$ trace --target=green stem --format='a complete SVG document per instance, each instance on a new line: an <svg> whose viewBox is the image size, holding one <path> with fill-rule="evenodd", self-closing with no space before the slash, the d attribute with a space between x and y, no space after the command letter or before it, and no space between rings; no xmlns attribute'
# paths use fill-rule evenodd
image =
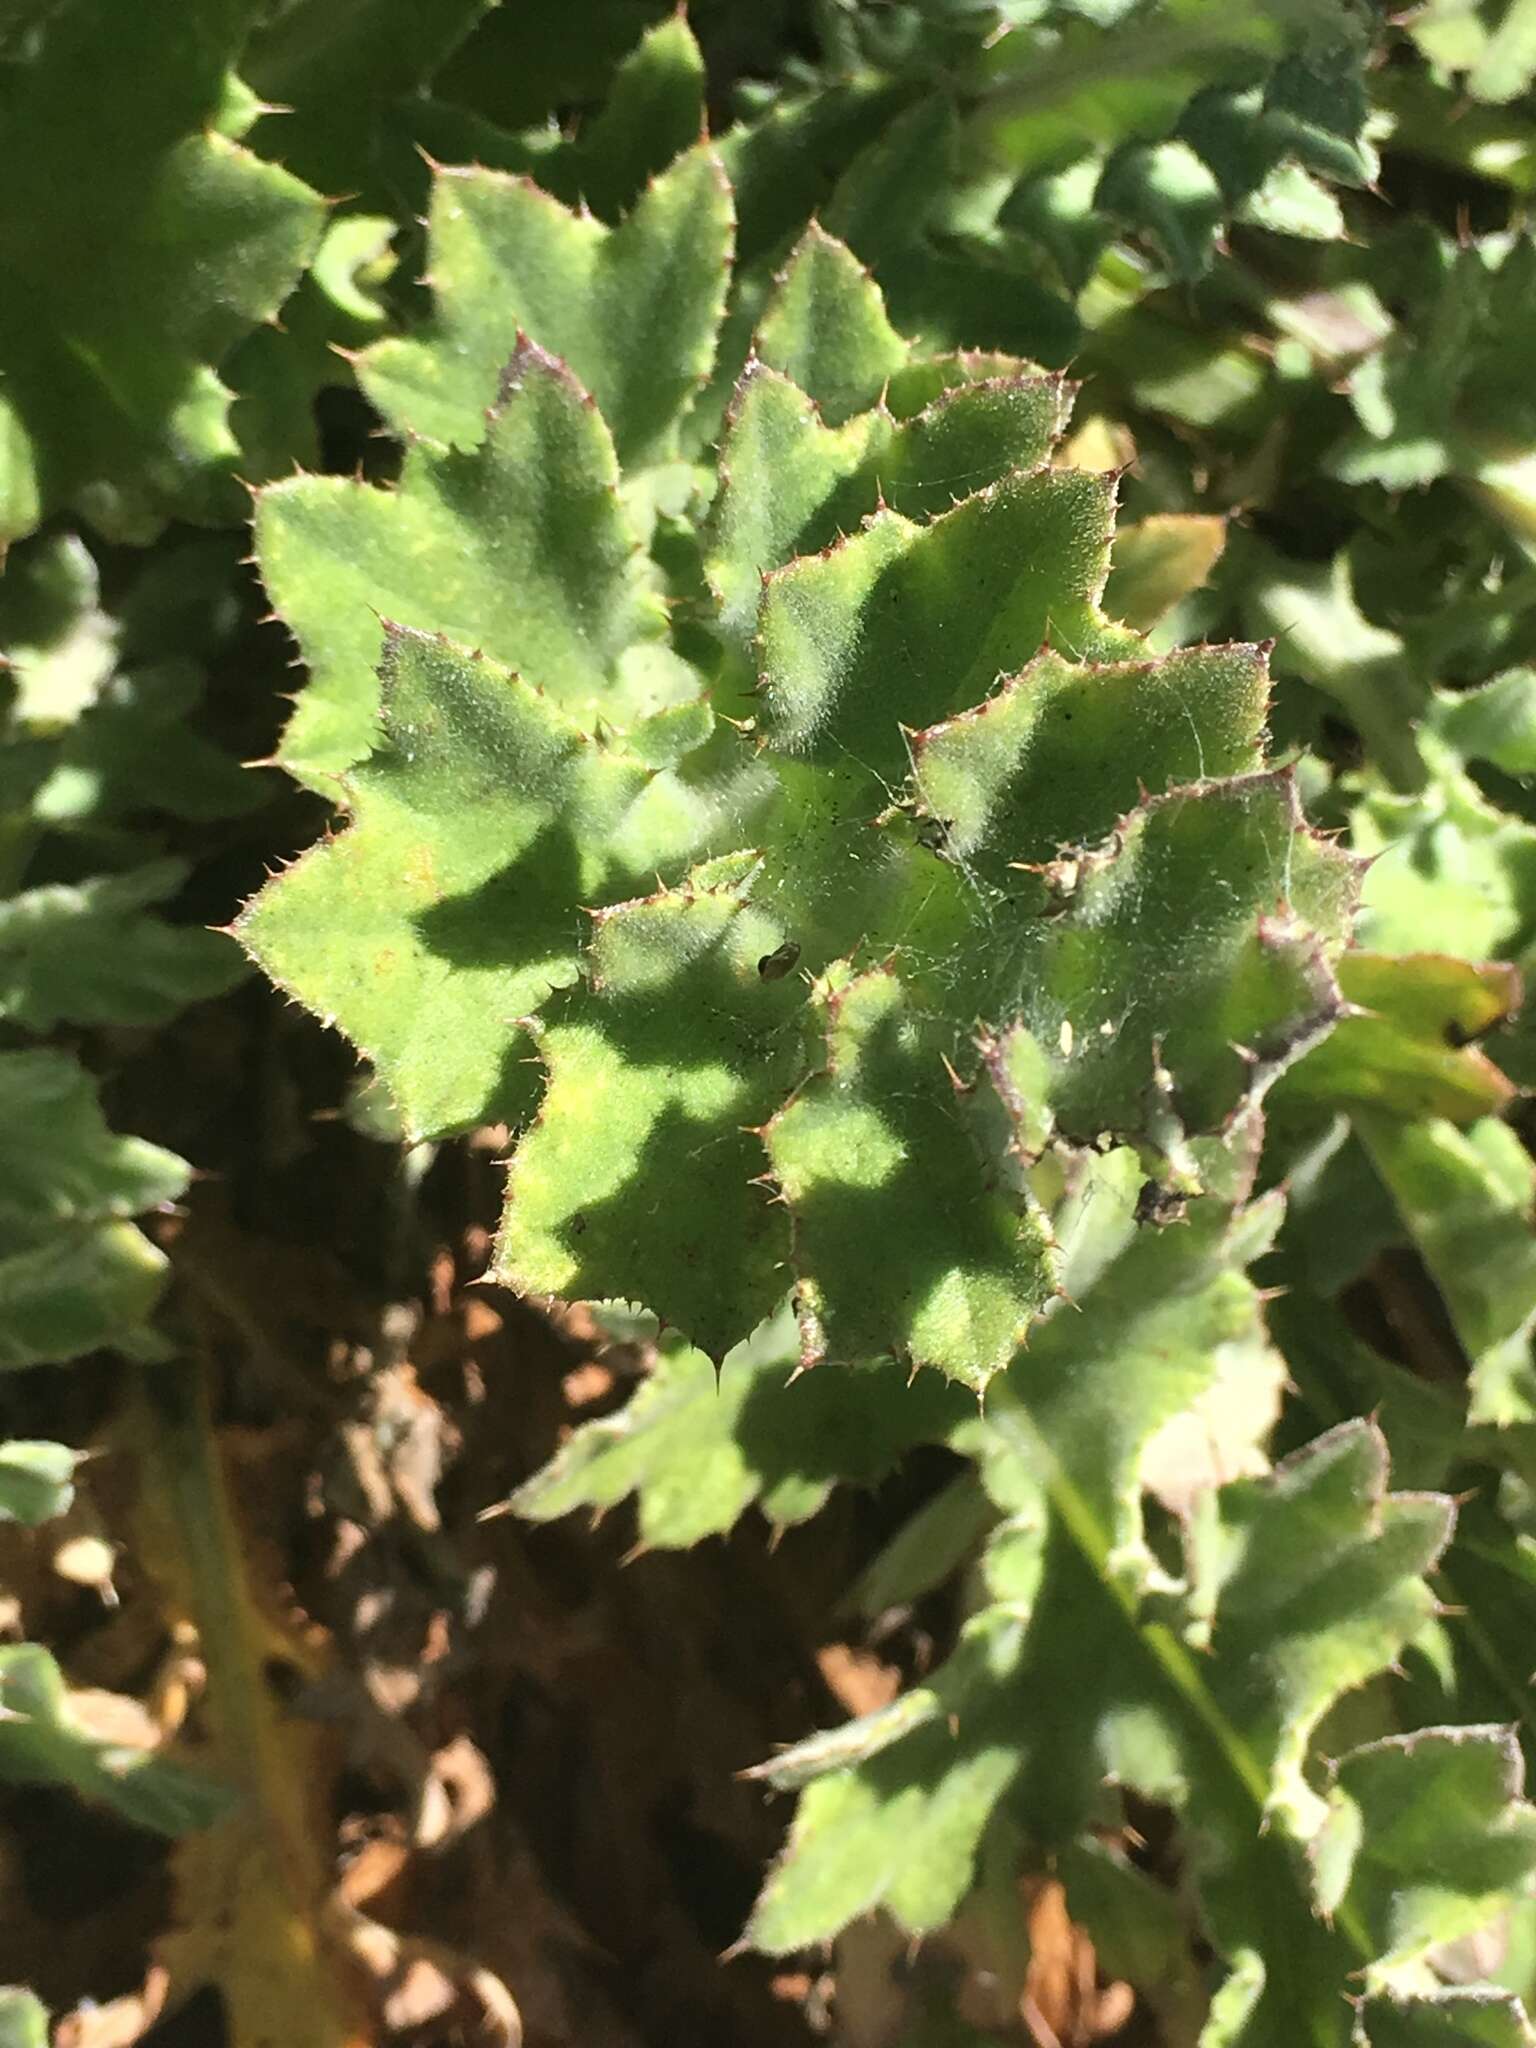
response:
<svg viewBox="0 0 1536 2048"><path fill-rule="evenodd" d="M1045 1475L1044 1487L1053 1512L1118 1610L1126 1626L1153 1661L1212 1743L1255 1813L1256 1830L1265 1825L1269 1776L1241 1733L1226 1716L1203 1681L1197 1658L1167 1625L1142 1621L1133 1589L1109 1570L1110 1542L1089 1502L1055 1457L1018 1396L1005 1387L990 1394L987 1426L997 1428L1004 1422L1027 1434L1029 1463ZM1346 1903L1335 1912L1334 1923L1365 1963L1377 1953L1362 1922Z"/></svg>

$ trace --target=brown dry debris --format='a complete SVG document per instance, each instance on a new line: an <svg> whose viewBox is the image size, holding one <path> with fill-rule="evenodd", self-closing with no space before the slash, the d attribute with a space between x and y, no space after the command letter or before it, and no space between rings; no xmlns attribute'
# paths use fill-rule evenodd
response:
<svg viewBox="0 0 1536 2048"><path fill-rule="evenodd" d="M968 1924L916 1954L880 1921L852 1930L830 1958L720 1960L737 1936L789 1812L736 1775L788 1740L893 1699L926 1653L927 1625L869 1646L834 1620L843 1589L870 1554L858 1501L844 1498L777 1546L750 1519L727 1540L622 1566L633 1528L625 1512L600 1529L480 1521L577 1421L614 1405L649 1362L572 1311L544 1317L476 1280L489 1245L478 1225L423 1260L423 1298L363 1312L355 1288L304 1252L221 1221L214 1190L183 1232L198 1254L191 1299L205 1387L177 1417L137 1401L82 1476L82 1504L62 1536L111 1535L117 1607L46 1566L18 1560L20 1618L44 1621L77 1682L116 1695L143 1741L170 1741L240 1790L230 1816L171 1847L104 1820L103 1899L59 1939L56 1901L30 1895L15 1858L36 1836L0 1828L0 1975L30 1976L57 2013L54 2048L651 2048L681 2042L748 2048L893 2048L934 1995L985 2024L999 2042L1080 2048L1111 2036L1125 2016L1125 1987L1097 1985L1092 1952L1051 1885L1023 1904L1010 1953ZM470 1154L469 1172L494 1175L490 1155Z"/></svg>

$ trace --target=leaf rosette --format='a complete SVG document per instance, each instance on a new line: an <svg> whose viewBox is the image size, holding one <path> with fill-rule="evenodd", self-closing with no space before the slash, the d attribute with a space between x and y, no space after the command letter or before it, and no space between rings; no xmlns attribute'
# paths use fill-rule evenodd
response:
<svg viewBox="0 0 1536 2048"><path fill-rule="evenodd" d="M1053 462L1073 394L1061 376L1000 355L923 355L895 333L875 284L840 242L813 226L774 285L708 469L681 460L689 411L712 366L731 255L730 194L706 144L658 176L622 225L609 229L500 172L440 171L432 216L433 319L360 359L359 378L410 442L396 486L304 476L265 492L256 519L263 573L312 670L283 750L292 771L337 795L348 821L247 906L238 934L269 973L369 1056L416 1136L503 1120L517 1128L496 1267L510 1285L572 1297L643 1299L715 1357L793 1293L803 1362L894 1357L981 1387L1012 1358L1059 1292L1059 1256L1032 1177L1051 1148L1133 1144L1153 1179L1187 1197L1205 1185L1191 1140L1226 1129L1341 1011L1334 962L1348 939L1356 864L1304 823L1289 772L1265 762L1266 649L1204 646L1161 657L1103 610L1117 484ZM646 377L659 350L678 374Z"/></svg>

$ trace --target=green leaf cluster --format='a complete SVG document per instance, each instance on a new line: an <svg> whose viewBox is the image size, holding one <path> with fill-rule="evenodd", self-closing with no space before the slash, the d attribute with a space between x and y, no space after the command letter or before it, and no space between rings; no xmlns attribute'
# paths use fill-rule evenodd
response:
<svg viewBox="0 0 1536 2048"><path fill-rule="evenodd" d="M1048 1145L1129 1140L1187 1193L1205 1185L1190 1140L1233 1119L1331 1022L1356 879L1351 861L1302 825L1291 778L1264 762L1265 658L1249 645L1162 658L1101 611L1115 496L1109 479L1052 464L1070 394L1027 362L914 352L847 248L813 228L766 305L706 483L678 458L685 412L708 375L724 298L732 216L719 163L700 145L660 176L621 227L608 229L503 174L440 172L429 255L437 293L431 325L359 364L363 385L413 441L398 486L302 478L264 494L257 538L272 592L314 667L284 758L324 786L334 776L352 822L273 883L240 919L240 936L267 971L366 1051L417 1137L523 1111L535 1058L546 1085L513 1161L498 1269L522 1288L640 1298L716 1353L794 1285L804 1361L897 1356L981 1385L1008 1361L1056 1290L1058 1257L1029 1172ZM662 547L694 550L692 600L668 590ZM702 519L662 505L677 468ZM660 386L643 372L658 349L677 374Z"/></svg>
<svg viewBox="0 0 1536 2048"><path fill-rule="evenodd" d="M0 1059L6 1180L0 1356L6 1366L61 1359L110 1343L135 1354L154 1348L147 1320L164 1280L165 1260L127 1219L181 1195L188 1170L156 1147L111 1135L101 1117L93 1080L77 1058L80 1031L161 1025L192 1002L222 993L241 977L240 955L228 938L163 910L186 886L192 867L167 844L178 821L208 826L240 818L261 802L260 784L199 730L192 716L204 689L203 661L223 646L232 550L226 541L184 541L132 581L114 610L104 608L99 560L77 533L42 535L13 549L0 590L5 667L0 676ZM45 1050L36 1041L64 1031L76 1038Z"/></svg>
<svg viewBox="0 0 1536 2048"><path fill-rule="evenodd" d="M1377 389L1442 406L1445 394L1352 250L1337 192L1371 184L1362 24L1192 26L1189 63L1067 161L1042 113L1090 47L1166 49L1167 28L1030 27L984 84L958 41L912 10L906 43L855 44L712 146L690 140L699 66L674 22L624 65L608 115L543 150L434 169L424 261L431 310L358 358L357 381L404 447L398 474L281 481L256 506L261 574L310 671L280 757L340 811L338 828L259 893L237 927L261 967L366 1055L416 1139L500 1121L514 1132L497 1276L526 1292L645 1302L665 1333L630 1405L579 1430L510 1505L536 1520L636 1496L646 1545L696 1543L755 1506L782 1527L926 1443L964 1462L857 1589L873 1610L923 1596L965 1566L952 1654L890 1707L774 1758L763 1775L803 1796L747 1937L776 1954L824 1942L874 1906L923 1934L1029 1862L1053 1864L1106 1957L1122 1946L1150 2000L1187 1998L1191 1945L1216 1954L1203 2042L1428 2040L1524 2026L1514 2002L1456 1986L1441 1956L1528 1892L1536 1845L1516 1750L1441 1603L1463 1566L1450 1490L1471 1456L1524 1483L1532 1168L1506 1120L1517 1087L1476 1040L1517 1029L1528 823L1501 783L1530 771L1514 569L1489 564L1512 518L1455 402L1430 478L1469 493L1463 532L1419 521L1425 590L1383 610L1390 560L1366 495L1391 481L1350 454ZM1353 1202L1373 1243L1414 1245L1470 1362L1462 1413L1425 1411L1341 1329L1337 1300L1371 1252L1326 1235ZM1305 422L1317 471L1363 502L1358 537L1320 565L1243 534L1212 577L1225 506L1181 483L1169 429L1211 435L1212 476L1285 499L1301 457L1256 470L1272 422ZM1073 423L1058 326L960 328L1010 238L1047 249L1146 460L1117 488L1112 421ZM1157 353L1175 273L1294 346ZM832 203L771 211L764 166L819 123L858 140ZM1177 1899L1114 1843L1129 1795L1182 1817L1188 1869ZM1333 281L1303 307L1243 267L1237 232L1304 242ZM981 230L951 148L957 118L1015 158ZM1524 259L1516 247L1446 303L1499 337ZM1358 339L1355 376L1317 401L1329 319ZM1462 346L1462 383L1517 441L1520 422ZM1324 706L1360 735L1363 758L1328 761ZM1118 590L1109 565L1119 496L1138 514ZM1093 233L1052 245L1049 205L1071 201ZM639 132L674 135L666 162L636 150Z"/></svg>
<svg viewBox="0 0 1536 2048"><path fill-rule="evenodd" d="M55 510L68 508L114 536L145 540L173 514L205 521L230 518L237 454L219 362L250 328L276 314L315 248L324 215L319 196L287 172L259 160L239 141L232 73L252 12L246 0L205 0L194 10L163 0L124 10L105 0L74 0L41 16L23 60L3 67L0 179L5 189L5 308L0 323L0 544L25 534Z"/></svg>
<svg viewBox="0 0 1536 2048"><path fill-rule="evenodd" d="M815 1949L873 1910L924 1936L976 1907L1005 1923L1021 1867L1046 1872L1167 2041L1263 2048L1528 2041L1536 1819L1522 1792L1536 1591L1536 1210L1523 987L1536 967L1536 427L1530 404L1536 38L1528 0L1433 0L1400 22L1342 0L928 0L783 7L513 6L64 0L0 26L0 243L15 281L0 328L0 1135L0 1366L152 1350L165 1261L131 1219L182 1194L186 1165L105 1123L94 1081L118 1048L240 976L237 946L203 922L207 875L270 789L216 739L254 632L234 529L251 516L256 571L305 673L276 755L326 829L240 911L233 932L269 979L366 1058L409 1143L502 1124L510 1156L494 1275L522 1293L644 1305L648 1370L627 1406L575 1430L508 1504L533 1521L635 1500L645 1547L810 1520L839 1483L877 1488L915 1450L938 1479L848 1592L849 1628L942 1611L939 1658L885 1709L796 1743L758 1773L800 1804L746 1934L772 1955ZM165 1830L208 1817L206 1787L94 1738L46 1649L20 1644L0 1673L1 1775L62 1781ZM0 1517L30 1525L67 1507L77 1454L31 1437L0 1445Z"/></svg>

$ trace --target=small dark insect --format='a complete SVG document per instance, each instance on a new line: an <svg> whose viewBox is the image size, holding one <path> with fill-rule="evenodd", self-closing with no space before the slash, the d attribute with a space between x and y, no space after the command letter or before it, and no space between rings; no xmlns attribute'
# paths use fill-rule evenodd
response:
<svg viewBox="0 0 1536 2048"><path fill-rule="evenodd" d="M779 980L789 974L795 968L800 956L800 946L792 940L787 940L772 952L761 957L758 962L758 972L761 978L767 981Z"/></svg>
<svg viewBox="0 0 1536 2048"><path fill-rule="evenodd" d="M1160 1228L1166 1225L1185 1220L1187 1212L1187 1199L1174 1189L1165 1187L1153 1179L1148 1179L1143 1184L1138 1194L1133 1217L1138 1225L1153 1224Z"/></svg>
<svg viewBox="0 0 1536 2048"><path fill-rule="evenodd" d="M929 817L921 823L916 834L917 845L941 855L948 853L949 835L955 821Z"/></svg>

